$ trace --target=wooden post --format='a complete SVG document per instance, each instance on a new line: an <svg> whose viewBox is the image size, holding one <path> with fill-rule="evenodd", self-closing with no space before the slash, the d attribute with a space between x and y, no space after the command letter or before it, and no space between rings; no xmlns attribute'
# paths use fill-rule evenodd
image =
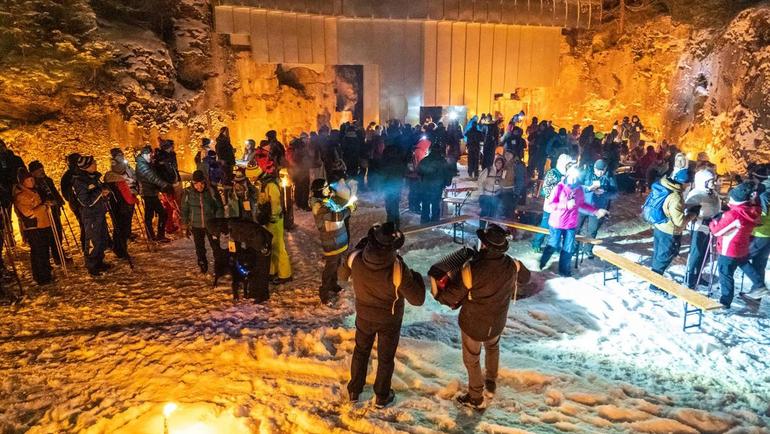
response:
<svg viewBox="0 0 770 434"><path fill-rule="evenodd" d="M620 34L622 35L624 32L625 10L626 10L625 4L625 0L620 0L620 9L619 22Z"/></svg>

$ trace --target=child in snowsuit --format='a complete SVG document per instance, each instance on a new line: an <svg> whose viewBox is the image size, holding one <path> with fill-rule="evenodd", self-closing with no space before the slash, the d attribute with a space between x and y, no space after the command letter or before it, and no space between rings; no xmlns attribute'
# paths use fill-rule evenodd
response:
<svg viewBox="0 0 770 434"><path fill-rule="evenodd" d="M317 227L320 233L321 242L325 263L322 273L322 280L319 294L322 303L326 304L334 301L341 289L337 281L337 272L341 263L342 255L347 251L349 244L348 234L345 225L345 220L350 214L349 207L341 206L335 203L331 198L332 194L328 184L325 179L316 179L311 184L312 197L310 201L311 210Z"/></svg>

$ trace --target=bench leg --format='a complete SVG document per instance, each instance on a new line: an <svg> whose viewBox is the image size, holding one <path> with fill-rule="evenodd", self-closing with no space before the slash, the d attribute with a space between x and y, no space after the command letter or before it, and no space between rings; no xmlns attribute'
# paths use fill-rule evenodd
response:
<svg viewBox="0 0 770 434"><path fill-rule="evenodd" d="M465 241L465 237L464 226L465 222L458 222L453 224L453 242L459 244L464 245Z"/></svg>
<svg viewBox="0 0 770 434"><path fill-rule="evenodd" d="M608 264L603 271L603 283L606 287L606 282L614 280L619 282L620 276L618 267ZM611 277L607 277L609 272Z"/></svg>
<svg viewBox="0 0 770 434"><path fill-rule="evenodd" d="M683 332L691 328L700 328L702 324L703 312L701 308L697 308L689 309L689 303L685 302L684 305L684 311ZM688 319L692 316L697 316L697 322L692 323L688 325Z"/></svg>

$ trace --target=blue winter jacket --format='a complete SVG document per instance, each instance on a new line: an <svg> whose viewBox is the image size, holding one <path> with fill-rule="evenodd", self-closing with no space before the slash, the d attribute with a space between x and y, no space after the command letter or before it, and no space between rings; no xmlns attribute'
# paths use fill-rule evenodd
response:
<svg viewBox="0 0 770 434"><path fill-rule="evenodd" d="M583 190L585 194L585 202L597 208L604 209L609 209L611 201L615 199L618 193L617 184L614 177L608 171L601 177L596 176L593 169L587 169L582 183L584 187ZM593 192L588 190L589 186L593 185L596 180L598 180L600 187L605 192L599 196Z"/></svg>

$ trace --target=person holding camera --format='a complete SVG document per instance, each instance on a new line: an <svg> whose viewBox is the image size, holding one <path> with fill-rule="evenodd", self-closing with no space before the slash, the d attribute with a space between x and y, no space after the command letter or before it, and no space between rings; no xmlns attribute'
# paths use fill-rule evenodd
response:
<svg viewBox="0 0 770 434"><path fill-rule="evenodd" d="M26 234L28 243L30 247L30 259L33 278L38 285L45 285L53 282L50 264L50 248L53 238L51 226L51 221L48 216L47 208L56 204L52 201L44 201L35 188L36 182L34 177L23 167L18 174L18 183L14 188L14 199L13 203L19 213L22 228Z"/></svg>
<svg viewBox="0 0 770 434"><path fill-rule="evenodd" d="M477 234L481 243L481 248L474 258L464 264L459 272L451 275L445 287L434 295L438 301L453 308L461 307L458 319L461 333L463 361L468 373L468 392L457 397L458 403L473 408L482 408L484 401L484 390L493 396L495 392L499 361L499 348L500 338L506 324L510 300L517 295L518 286L529 282L530 272L522 263L506 254L508 247L507 232L498 225L490 224L484 229L478 229ZM482 346L485 350L485 373L481 374L480 355Z"/></svg>
<svg viewBox="0 0 770 434"><path fill-rule="evenodd" d="M394 401L395 395L391 387L391 380L395 365L394 360L399 340L404 310L405 300L415 306L423 305L425 298L425 286L422 276L418 272L411 270L396 252L404 243L404 235L391 223L373 225L368 234L350 254L340 270L342 279L351 278L355 297L356 324L355 345L351 363L351 378L347 387L351 402L357 402L365 384L369 359L375 337L378 339L378 362L374 390L376 396L375 405L381 409Z"/></svg>

